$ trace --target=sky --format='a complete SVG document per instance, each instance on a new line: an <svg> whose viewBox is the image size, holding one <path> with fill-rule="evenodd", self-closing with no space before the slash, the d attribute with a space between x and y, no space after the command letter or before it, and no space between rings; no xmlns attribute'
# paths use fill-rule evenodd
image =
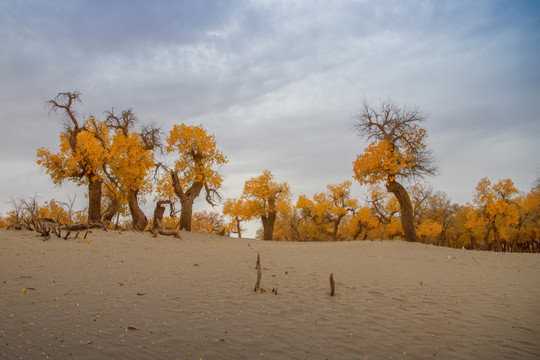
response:
<svg viewBox="0 0 540 360"><path fill-rule="evenodd" d="M68 183L58 188L36 163L36 148L58 149L62 117L48 112L46 102L60 92L80 90L82 102L77 109L82 116L102 118L106 110L132 108L143 122L155 122L168 134L174 124L204 125L230 162L220 169L225 179L221 191L224 198L239 197L245 181L269 168L278 182L288 181L294 197L325 191L327 185L353 179L352 163L368 144L354 132L354 120L364 98L374 105L388 98L401 105L417 106L425 116L429 147L434 151L440 174L426 180L435 190L445 192L455 204L471 203L475 186L481 178L512 179L519 190L528 192L540 173L540 1L506 0L427 0L349 1L345 0L161 1L80 0L32 1L0 0L0 170L0 215L5 215L14 199L36 196L41 200L74 198L84 206L84 190ZM366 190L354 182L352 195L364 199ZM195 204L204 209L202 196Z"/></svg>

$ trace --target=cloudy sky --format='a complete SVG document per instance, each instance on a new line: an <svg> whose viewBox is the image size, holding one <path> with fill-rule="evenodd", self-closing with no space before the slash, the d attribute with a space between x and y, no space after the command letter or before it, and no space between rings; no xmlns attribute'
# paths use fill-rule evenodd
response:
<svg viewBox="0 0 540 360"><path fill-rule="evenodd" d="M540 1L457 0L333 1L322 0L184 1L135 1L93 0L19 1L1 0L0 7L0 167L0 215L5 215L13 198L37 195L42 201L76 195L83 202L84 189L71 186L55 187L49 177L35 164L37 148L43 146L57 150L62 123L60 116L50 115L44 103L62 91L80 90L84 103L77 108L82 115L101 117L105 110L133 108L141 120L159 124L167 133L176 123L203 124L214 136L230 162L223 168L225 197L239 197L245 180L269 168L279 181L288 181L295 196L323 191L327 185L352 178L352 162L368 143L354 133L353 123L363 97L376 104L388 97L401 104L416 105L425 113L430 145L438 161L440 175L429 180L436 190L445 191L454 203L470 203L475 186L482 177L512 179L520 190L528 191L540 172ZM365 190L355 183L354 194L361 199Z"/></svg>

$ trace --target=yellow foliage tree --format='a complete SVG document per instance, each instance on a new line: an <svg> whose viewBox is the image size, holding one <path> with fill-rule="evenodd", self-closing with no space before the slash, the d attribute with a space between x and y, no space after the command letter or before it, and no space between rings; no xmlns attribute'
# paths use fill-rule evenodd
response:
<svg viewBox="0 0 540 360"><path fill-rule="evenodd" d="M499 251L504 251L508 246L508 242L514 235L515 229L519 222L519 208L516 200L516 196L519 192L510 179L504 179L493 185L488 178L483 178L477 185L474 196L474 211L468 214L466 226L478 234L481 234L484 248L489 249L493 248Z"/></svg>
<svg viewBox="0 0 540 360"><path fill-rule="evenodd" d="M222 217L219 213L214 211L210 212L205 210L193 213L192 220L192 230L196 232L202 233L222 235L226 233L227 228Z"/></svg>
<svg viewBox="0 0 540 360"><path fill-rule="evenodd" d="M440 224L434 220L430 219L426 219L419 224L417 233L423 240L424 243L427 238L433 238L437 236L441 233L443 229L441 224Z"/></svg>
<svg viewBox="0 0 540 360"><path fill-rule="evenodd" d="M522 197L520 203L520 218L518 224L518 231L513 241L513 250L532 252L540 252L540 178L529 193Z"/></svg>
<svg viewBox="0 0 540 360"><path fill-rule="evenodd" d="M192 126L183 124L174 126L167 139L167 153L176 153L178 157L173 168L169 173L171 180L164 180L161 184L168 187L161 189L161 193L165 198L169 198L172 191L180 200L181 204L180 229L191 230L191 220L194 200L198 197L203 188L205 189L207 202L214 206L213 196L219 196L217 191L221 187L223 180L217 169L227 162L227 158L217 147L215 136L207 134L202 125Z"/></svg>
<svg viewBox="0 0 540 360"><path fill-rule="evenodd" d="M436 171L431 154L426 145L427 132L417 124L425 119L417 108L401 107L390 101L382 102L378 110L374 108L364 101L362 110L357 117L356 127L359 133L372 141L362 154L358 155L353 164L354 177L361 184L375 184L381 182L385 183L386 189L394 195L399 203L403 230L407 241L418 241L414 224L412 204L409 195L398 179L419 178L434 174Z"/></svg>
<svg viewBox="0 0 540 360"><path fill-rule="evenodd" d="M351 239L356 240L360 238L365 241L369 237L374 238L377 230L380 226L379 220L374 214L372 209L366 206L363 206L356 209L350 217L345 222L344 226L348 235Z"/></svg>
<svg viewBox="0 0 540 360"><path fill-rule="evenodd" d="M262 175L248 179L245 183L242 196L243 202L244 216L248 219L255 217L260 217L263 227L263 240L272 240L273 236L274 226L277 214L283 212L287 212L290 207L290 187L286 182L280 183L275 182L273 174L268 170L264 170Z"/></svg>
<svg viewBox="0 0 540 360"><path fill-rule="evenodd" d="M107 113L106 125L110 128L112 135L106 147L109 153L109 159L106 165L107 185L112 185L109 190L110 210L109 216L114 210L119 211L123 201L127 201L129 211L131 215L133 228L140 231L144 230L148 224L148 220L139 205L139 198L152 191L152 182L149 177L151 169L155 166L153 149L160 146L159 139L159 129L151 125L144 125L138 133L133 128L140 122L131 109L124 110L120 114L116 114L113 109Z"/></svg>
<svg viewBox="0 0 540 360"><path fill-rule="evenodd" d="M326 234L331 234L331 239L335 241L338 237L339 227L342 221L349 212L353 212L358 205L357 200L352 198L350 192L352 183L348 180L338 184L328 184L326 193L316 193L311 200L304 195L301 195L298 200L296 206L305 221L314 223L310 228L309 235L311 239L323 240Z"/></svg>
<svg viewBox="0 0 540 360"><path fill-rule="evenodd" d="M278 213L274 227L273 238L280 241L307 241L312 240L307 233L306 227L311 224L304 221L298 213L297 209L290 207L288 210Z"/></svg>
<svg viewBox="0 0 540 360"><path fill-rule="evenodd" d="M64 92L57 95L54 99L49 101L52 111L62 111L66 117L65 130L60 136L60 151L56 154L42 147L37 150L37 164L45 168L55 184L61 184L64 180L74 181L78 186L87 185L89 198L88 217L90 222L99 222L101 218L101 203L103 174L102 170L108 155L100 139L107 136L107 129L102 123L98 122L92 117L82 124L74 108L75 104L80 102L80 92Z"/></svg>
<svg viewBox="0 0 540 360"><path fill-rule="evenodd" d="M223 207L223 214L229 217L230 221L227 225L227 231L237 234L239 238L241 238L243 229L241 223L244 221L248 220L244 210L244 205L241 199L229 199L224 202Z"/></svg>
<svg viewBox="0 0 540 360"><path fill-rule="evenodd" d="M441 230L436 236L433 231L431 238L436 245L449 246L450 236L449 231L454 218L457 205L452 205L451 201L446 193L438 191L431 195L429 197L426 202L426 214L427 218L439 224Z"/></svg>
<svg viewBox="0 0 540 360"><path fill-rule="evenodd" d="M148 178L149 172L154 166L154 156L153 152L145 147L139 134L132 132L126 135L118 129L113 137L110 149L111 160L109 162L109 167L112 177L109 179L126 195L134 229L143 231L149 222L140 208L138 201L139 196L150 192L152 188L150 179Z"/></svg>

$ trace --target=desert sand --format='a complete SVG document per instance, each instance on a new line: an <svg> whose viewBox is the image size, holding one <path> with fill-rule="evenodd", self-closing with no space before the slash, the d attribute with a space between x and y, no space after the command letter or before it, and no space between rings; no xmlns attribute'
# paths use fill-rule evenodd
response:
<svg viewBox="0 0 540 360"><path fill-rule="evenodd" d="M11 359L363 359L540 359L540 255L496 253L453 249L396 241L378 241L323 243L286 243L232 238L183 232L183 239L142 233L94 230L88 237L88 242L73 238L66 240L53 236L46 242L34 232L1 230L0 235L0 356ZM255 269L257 254L261 256L263 293L253 292L257 274ZM332 272L335 280L335 297L330 296L329 276Z"/></svg>

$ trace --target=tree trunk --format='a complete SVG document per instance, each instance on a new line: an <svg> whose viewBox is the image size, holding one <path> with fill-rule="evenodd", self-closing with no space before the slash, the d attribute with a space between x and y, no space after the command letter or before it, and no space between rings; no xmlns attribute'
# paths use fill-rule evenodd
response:
<svg viewBox="0 0 540 360"><path fill-rule="evenodd" d="M114 198L110 198L111 203L109 205L105 211L103 211L101 219L101 223L104 224L104 227L108 226L108 225L112 220L116 214L120 211L121 206L118 200Z"/></svg>
<svg viewBox="0 0 540 360"><path fill-rule="evenodd" d="M394 180L387 184L387 190L394 194L400 206L400 211L402 227L405 234L405 237L408 242L418 242L418 239L414 225L413 215L413 210L409 195L406 190L401 184Z"/></svg>
<svg viewBox="0 0 540 360"><path fill-rule="evenodd" d="M191 231L191 227L192 211L194 201L199 195L204 185L202 182L195 182L188 190L184 192L181 185L177 174L173 171L170 171L171 175L173 186L174 191L180 200L182 208L181 209L180 224L179 229L182 230Z"/></svg>
<svg viewBox="0 0 540 360"><path fill-rule="evenodd" d="M261 217L261 218L263 225L263 240L272 240L273 238L273 234L274 226L276 218L276 213L274 210L273 212L269 212L266 216Z"/></svg>
<svg viewBox="0 0 540 360"><path fill-rule="evenodd" d="M182 230L191 231L191 223L192 217L193 205L195 198L187 197L183 200L181 200L181 204L182 208L181 207L180 225L179 229Z"/></svg>
<svg viewBox="0 0 540 360"><path fill-rule="evenodd" d="M138 190L128 190L128 202L129 208L132 218L132 224L134 229L138 231L144 231L144 230L148 224L148 221L143 211L139 208L137 196L138 194Z"/></svg>
<svg viewBox="0 0 540 360"><path fill-rule="evenodd" d="M332 232L332 237L334 241L337 241L337 238L339 226L341 221L344 216L345 215L339 215L334 222L333 233Z"/></svg>
<svg viewBox="0 0 540 360"><path fill-rule="evenodd" d="M238 216L235 220L236 221L237 229L237 233L239 238L242 238L241 229L241 223L239 219L238 220Z"/></svg>
<svg viewBox="0 0 540 360"><path fill-rule="evenodd" d="M89 185L89 199L88 220L91 223L101 223L101 208L102 186L102 180L98 179L99 180L90 180Z"/></svg>
<svg viewBox="0 0 540 360"><path fill-rule="evenodd" d="M163 227L163 216L166 209L163 205L167 203L168 204L172 203L171 202L167 200L163 201L159 201L156 203L156 207L154 211L153 220L153 229L156 230L161 230Z"/></svg>

